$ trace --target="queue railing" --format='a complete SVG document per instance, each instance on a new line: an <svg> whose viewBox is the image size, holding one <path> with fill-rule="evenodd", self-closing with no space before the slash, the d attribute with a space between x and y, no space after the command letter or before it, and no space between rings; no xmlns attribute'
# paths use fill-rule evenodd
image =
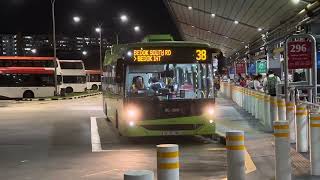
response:
<svg viewBox="0 0 320 180"><path fill-rule="evenodd" d="M311 175L320 175L320 97L316 97L316 102L312 103L305 100L300 100L300 97L291 98L286 102L283 95L276 96L272 96L252 89L241 87L231 83L221 82L221 93L227 98L232 99L235 103L253 116L263 126L266 131L273 131L274 122L280 122L287 121L288 123L290 143L296 143L296 152L310 153L310 159Z"/></svg>

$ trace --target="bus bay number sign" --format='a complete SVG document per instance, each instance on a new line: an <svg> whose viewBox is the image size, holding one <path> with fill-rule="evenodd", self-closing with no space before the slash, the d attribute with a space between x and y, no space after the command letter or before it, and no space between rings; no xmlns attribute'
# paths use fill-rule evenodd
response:
<svg viewBox="0 0 320 180"><path fill-rule="evenodd" d="M288 42L288 68L291 69L305 69L312 68L312 49L311 42L307 41L291 41L293 42Z"/></svg>

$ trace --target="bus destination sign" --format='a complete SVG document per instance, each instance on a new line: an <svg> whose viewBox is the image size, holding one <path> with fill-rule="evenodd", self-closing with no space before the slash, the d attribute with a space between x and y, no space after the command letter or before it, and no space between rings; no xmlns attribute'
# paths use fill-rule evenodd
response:
<svg viewBox="0 0 320 180"><path fill-rule="evenodd" d="M171 56L172 54L172 50L168 49L153 49L151 50L133 50L133 60L139 62L161 62L161 59L166 56Z"/></svg>
<svg viewBox="0 0 320 180"><path fill-rule="evenodd" d="M211 55L206 48L202 48L180 47L170 47L172 48L167 48L141 49L132 49L127 52L127 56L126 57L129 61L129 63L182 63L194 63L198 61L199 62L206 62L211 59Z"/></svg>

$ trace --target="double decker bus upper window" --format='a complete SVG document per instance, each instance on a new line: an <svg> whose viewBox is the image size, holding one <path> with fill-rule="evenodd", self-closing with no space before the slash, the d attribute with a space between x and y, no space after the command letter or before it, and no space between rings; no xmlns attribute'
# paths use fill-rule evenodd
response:
<svg viewBox="0 0 320 180"><path fill-rule="evenodd" d="M80 62L60 62L61 69L83 69L83 64Z"/></svg>

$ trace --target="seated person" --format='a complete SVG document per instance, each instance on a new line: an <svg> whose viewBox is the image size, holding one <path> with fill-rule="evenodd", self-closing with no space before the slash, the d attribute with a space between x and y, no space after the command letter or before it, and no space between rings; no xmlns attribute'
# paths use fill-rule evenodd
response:
<svg viewBox="0 0 320 180"><path fill-rule="evenodd" d="M138 94L138 91L141 90L145 90L143 77L139 76L137 76L133 78L132 84L130 89L132 93L137 94Z"/></svg>
<svg viewBox="0 0 320 180"><path fill-rule="evenodd" d="M157 92L162 88L164 88L157 78L155 77L154 76L151 80L151 84L150 87L153 91Z"/></svg>

